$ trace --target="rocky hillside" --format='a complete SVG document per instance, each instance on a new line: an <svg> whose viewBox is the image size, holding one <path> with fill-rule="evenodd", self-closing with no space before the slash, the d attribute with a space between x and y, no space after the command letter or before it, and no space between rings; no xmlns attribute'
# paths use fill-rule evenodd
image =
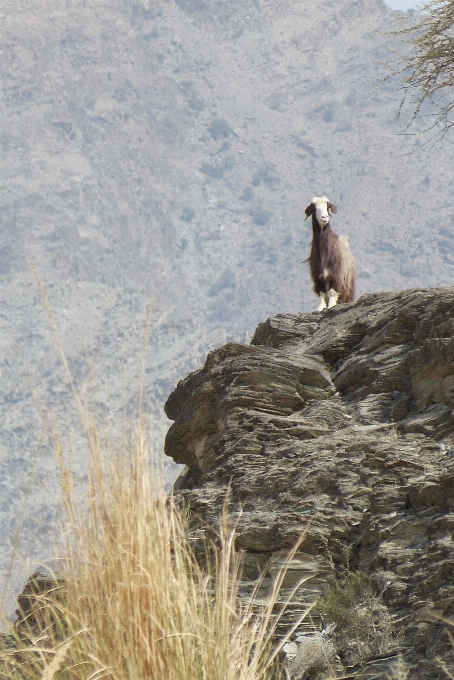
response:
<svg viewBox="0 0 454 680"><path fill-rule="evenodd" d="M310 603L319 602L295 634L296 643L286 647L293 660L292 678L317 677L326 670L325 657L340 672L356 677L385 678L397 663L415 679L444 678L443 665L453 673L454 651L448 634L454 618L454 289L441 288L363 295L355 304L338 306L321 314L281 314L259 325L250 345L230 343L210 353L204 366L181 381L166 403L167 416L175 421L166 438L166 454L186 466L175 485L175 493L190 508L194 533L216 531L228 490L230 517L237 525L237 545L245 551L244 594L262 571L270 569L261 587L264 598L273 575L302 533L302 543L291 562L284 586L288 594L303 576L308 578L293 594L289 622ZM319 654L307 654L308 647L320 646Z"/></svg>
<svg viewBox="0 0 454 680"><path fill-rule="evenodd" d="M0 523L0 590L5 576L17 529L22 529L18 563L32 562L17 573L20 585L37 561L48 562L58 521L58 475L42 414L57 422L61 433L72 431L75 473L82 484L85 477L84 446L69 387L29 263L33 261L42 277L77 387L86 394L90 409L109 433L135 412L146 305L153 296L153 323L144 376L146 400L158 451L169 422L163 416L162 404L178 378L202 364L208 351L228 341L246 342L258 321L281 311L296 313L314 308L306 266L311 226L301 218L311 196L326 193L340 209L333 228L348 235L359 266L358 292L421 286L451 285L453 260L452 232L454 166L443 148L415 153L424 138L399 135L404 126L395 119L400 97L398 81L372 92L384 71L381 63L394 60L395 42L389 34L404 21L380 0L99 0L1 0L0 5L0 372Z"/></svg>

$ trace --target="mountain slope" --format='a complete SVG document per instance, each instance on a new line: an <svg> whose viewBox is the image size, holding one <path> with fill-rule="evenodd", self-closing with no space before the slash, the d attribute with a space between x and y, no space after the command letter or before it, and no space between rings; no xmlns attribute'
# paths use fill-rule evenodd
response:
<svg viewBox="0 0 454 680"><path fill-rule="evenodd" d="M408 156L419 139L394 136L401 128L394 120L400 95L391 83L370 95L382 71L377 62L392 59L391 38L383 33L397 26L396 15L379 0L333 1L318 6L311 1L155 2L73 0L37 3L26 1L0 3L1 48L0 169L1 374L0 393L2 408L0 449L2 542L0 551L4 574L42 427L40 409L66 433L72 426L75 468L84 480L84 447L68 384L30 266L30 258L42 276L77 386L85 389L90 408L115 429L123 408L134 414L146 307L153 295L151 341L145 368L146 411L151 413L158 450L168 421L162 416L162 403L178 377L201 364L208 350L230 340L245 341L259 320L283 310L294 313L315 307L304 260L310 244L310 224L302 221L303 210L314 194L326 194L340 207L333 228L348 235L359 266L359 293L418 285L448 285L452 278L452 167L443 149ZM31 493L20 552L47 560L56 513L56 470L46 432Z"/></svg>

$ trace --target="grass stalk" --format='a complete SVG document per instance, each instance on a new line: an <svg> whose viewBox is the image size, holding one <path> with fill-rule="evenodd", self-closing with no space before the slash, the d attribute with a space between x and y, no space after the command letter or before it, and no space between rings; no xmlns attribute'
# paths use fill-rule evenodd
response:
<svg viewBox="0 0 454 680"><path fill-rule="evenodd" d="M145 432L140 422L125 450L115 456L89 416L83 428L87 436L90 462L86 495L81 499L76 496L70 466L57 430L53 431L53 442L60 471L60 481L66 515L66 546L60 563L66 594L39 596L26 633L17 631L14 645L0 653L0 677L10 678L80 680L103 678L110 680L264 680L270 676L277 649L271 634L277 623L274 616L282 580L278 575L268 603L259 606L254 595L246 602L241 602L238 592L241 575L241 556L235 552L235 532L225 517L220 521L219 542L206 545L207 559L201 564L194 555L184 513L177 508L172 497L167 497L150 467Z"/></svg>

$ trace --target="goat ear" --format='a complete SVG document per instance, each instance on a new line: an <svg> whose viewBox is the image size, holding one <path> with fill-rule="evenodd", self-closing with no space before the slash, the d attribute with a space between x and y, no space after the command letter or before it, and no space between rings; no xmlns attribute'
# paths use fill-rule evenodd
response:
<svg viewBox="0 0 454 680"><path fill-rule="evenodd" d="M305 210L306 217L309 217L313 212L313 203L311 203Z"/></svg>
<svg viewBox="0 0 454 680"><path fill-rule="evenodd" d="M333 204L329 203L328 204L328 209L332 211L333 214L336 214L337 212L337 206Z"/></svg>

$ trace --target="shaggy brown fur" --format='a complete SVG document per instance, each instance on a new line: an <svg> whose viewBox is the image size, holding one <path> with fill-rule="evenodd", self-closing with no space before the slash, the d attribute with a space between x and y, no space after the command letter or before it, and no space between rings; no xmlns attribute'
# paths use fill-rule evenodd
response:
<svg viewBox="0 0 454 680"><path fill-rule="evenodd" d="M327 295L329 290L333 289L338 293L340 302L348 303L353 301L355 297L355 283L356 273L353 255L346 241L338 236L332 229L329 223L322 229L316 218L316 207L312 202L306 209L306 216L312 216L313 235L310 256L307 260L312 278L314 292L319 296L324 293L328 304ZM338 211L334 205L328 203L328 207L334 212Z"/></svg>

